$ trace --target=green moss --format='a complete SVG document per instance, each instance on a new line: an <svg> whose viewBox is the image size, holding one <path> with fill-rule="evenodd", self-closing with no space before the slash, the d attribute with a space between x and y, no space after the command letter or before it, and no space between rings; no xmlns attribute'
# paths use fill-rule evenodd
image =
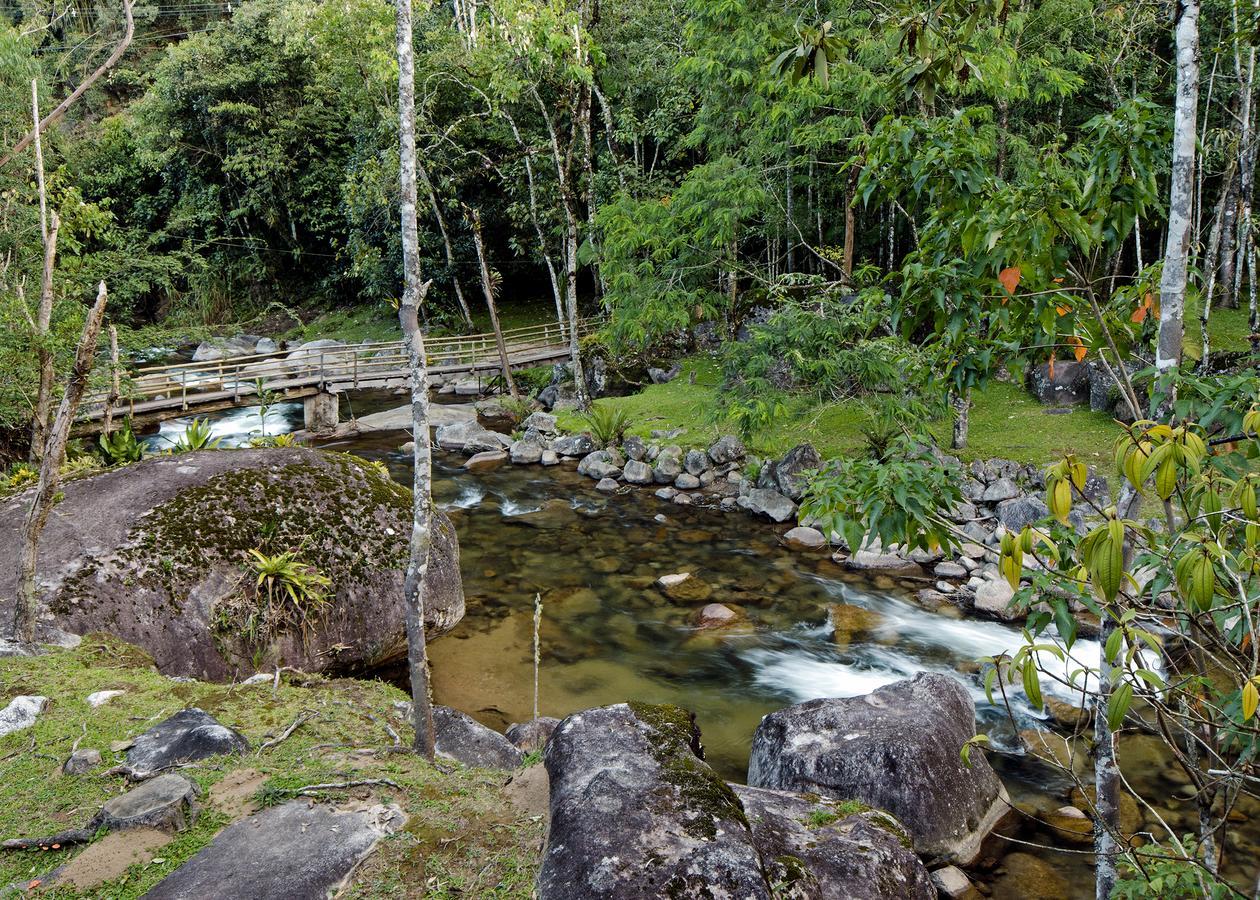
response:
<svg viewBox="0 0 1260 900"><path fill-rule="evenodd" d="M706 764L695 755L692 744L694 728L691 714L680 707L631 702L629 706L634 715L651 730L648 742L649 751L660 767L662 779L675 788L685 805L698 814L684 825L686 832L695 839L710 840L716 838L718 821L731 818L750 828L741 803L731 788Z"/></svg>
<svg viewBox="0 0 1260 900"><path fill-rule="evenodd" d="M398 804L410 815L409 829L387 839L357 874L346 896L367 900L420 893L430 877L457 893L480 897L478 885L496 884L495 897L531 897L543 827L509 805L499 789L499 774L461 768L441 773L416 755L391 753L360 754L337 748L387 749L394 742L379 722L387 720L407 744L412 740L409 725L393 709L405 695L387 684L347 679L318 680L303 688L283 681L273 695L271 686L229 686L173 681L142 664L143 652L106 637L89 635L78 649L31 658L0 659L0 707L16 694L44 695L55 700L31 728L0 738L0 839L51 833L86 822L103 803L124 788L122 777L104 773L123 758L109 750L112 743L131 738L185 706L199 706L244 734L255 748L283 731L304 710L318 713L279 745L264 752L210 759L181 771L201 788L203 809L195 825L159 851L161 861L133 866L123 875L81 895L119 900L138 897L205 846L229 819L213 802L213 787L234 771L253 770L266 778L260 793L279 803L307 784L358 778L387 778L401 785L401 791L368 789L356 795ZM63 852L0 853L0 885L33 880L69 860L80 848ZM85 776L61 776L59 766L74 743L101 751L105 765ZM126 692L98 710L87 707L86 695L102 689L119 689ZM57 899L82 896L60 887L43 894ZM417 835L443 833L450 840L424 843ZM347 791L330 792L331 799L348 799Z"/></svg>

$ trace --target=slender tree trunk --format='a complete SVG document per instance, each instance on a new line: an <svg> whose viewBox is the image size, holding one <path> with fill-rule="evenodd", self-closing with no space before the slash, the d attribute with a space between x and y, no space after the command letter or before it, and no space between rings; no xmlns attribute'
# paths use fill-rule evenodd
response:
<svg viewBox="0 0 1260 900"><path fill-rule="evenodd" d="M792 273L796 271L795 258L795 241L793 235L797 229L795 217L794 200L793 167L790 159L786 164L785 191L786 223L785 233L786 245L785 272Z"/></svg>
<svg viewBox="0 0 1260 900"><path fill-rule="evenodd" d="M527 182L530 216L548 273L555 305L557 323L563 328L565 323L564 301L556 266L549 248L539 215L534 168L532 164L532 151L525 141L513 117L505 113L508 122L519 145L522 149Z"/></svg>
<svg viewBox="0 0 1260 900"><path fill-rule="evenodd" d="M479 212L476 207L469 208L470 222L479 264L483 293L489 312L501 365L501 369L505 383L513 400L519 400L520 396L512 376L511 367L497 312L492 281L484 250Z"/></svg>
<svg viewBox="0 0 1260 900"><path fill-rule="evenodd" d="M417 213L417 169L415 145L415 111L411 0L396 0L396 22L399 75L401 226L403 254L404 291L399 310L400 323L407 345L410 367L414 451L413 502L413 524L404 587L409 668L413 702L414 750L432 761L436 755L425 628L426 581L431 545L431 462L428 383L423 335L418 324L418 311L430 283L421 283Z"/></svg>
<svg viewBox="0 0 1260 900"><path fill-rule="evenodd" d="M1120 776L1115 754L1115 738L1107 718L1110 697L1114 689L1111 673L1111 664L1107 661L1103 649L1114 627L1109 611L1103 613L1099 638L1100 683L1094 710L1095 742L1094 746L1096 795L1094 832L1095 854L1096 900L1109 900L1117 879L1117 862L1118 846L1114 831L1119 818L1119 798Z"/></svg>
<svg viewBox="0 0 1260 900"><path fill-rule="evenodd" d="M38 463L44 451L50 419L55 375L55 362L50 344L50 335L54 296L53 276L55 265L59 220L55 211L50 214L48 207L39 113L38 82L34 78L31 83L32 103L32 119L35 126L34 141L43 258L40 296L36 316L36 353L39 371L39 378L32 426L29 458L32 463Z"/></svg>
<svg viewBox="0 0 1260 900"><path fill-rule="evenodd" d="M1260 336L1256 333L1260 326L1256 302L1256 293L1254 283L1254 266L1250 261L1252 197L1256 156L1256 144L1253 119L1254 113L1253 95L1256 63L1256 51L1253 44L1248 50L1246 64L1242 65L1236 50L1240 82L1239 88L1240 100L1239 120L1240 135L1239 194L1240 202L1238 227L1239 233L1234 275L1235 298L1239 289L1244 265L1247 265L1249 280L1249 316L1252 350L1257 349Z"/></svg>
<svg viewBox="0 0 1260 900"><path fill-rule="evenodd" d="M859 169L855 164L850 170L845 189L845 228L843 254L843 271L846 276L852 276L854 254L856 225L855 216L855 193Z"/></svg>
<svg viewBox="0 0 1260 900"><path fill-rule="evenodd" d="M1000 180L1004 179L1005 175L1007 155L1007 138L1009 126L1009 101L1004 98L997 101L999 113L998 120L995 175Z"/></svg>
<svg viewBox="0 0 1260 900"><path fill-rule="evenodd" d="M117 331L115 325L110 325L108 330L110 346L110 370L111 380L110 389L106 399L103 420L103 433L107 435L112 434L112 428L114 408L120 399L120 370Z"/></svg>
<svg viewBox="0 0 1260 900"><path fill-rule="evenodd" d="M1200 316L1200 332L1202 348L1199 368L1202 373L1207 371L1210 352L1209 320L1213 302L1213 297L1218 281L1215 269L1223 227L1223 218L1225 197L1222 197L1215 216L1204 258L1205 263L1203 275L1205 280Z"/></svg>
<svg viewBox="0 0 1260 900"><path fill-rule="evenodd" d="M1221 244L1219 249L1218 278L1220 285L1218 304L1221 308L1237 308L1237 295L1234 289L1234 279L1238 223L1238 173L1236 164L1222 189L1223 219Z"/></svg>
<svg viewBox="0 0 1260 900"><path fill-rule="evenodd" d="M955 411L952 436L952 448L958 450L966 448L968 440L969 426L969 412L971 404L971 390L967 389L961 393L951 393L951 402Z"/></svg>
<svg viewBox="0 0 1260 900"><path fill-rule="evenodd" d="M36 583L39 540L48 520L59 489L60 471L73 422L89 380L102 324L107 298L106 286L103 281L99 285L97 298L86 319L67 386L41 455L38 483L23 526L19 565L19 589L12 626L12 639L19 644L30 645L34 643L38 609L38 593Z"/></svg>
<svg viewBox="0 0 1260 900"><path fill-rule="evenodd" d="M423 181L427 191L432 209L443 241L446 259L452 273L452 284L462 316L466 325L472 326L473 322L469 306L463 292L452 245L433 185L422 165L418 164L418 176Z"/></svg>
<svg viewBox="0 0 1260 900"><path fill-rule="evenodd" d="M1168 222L1168 235L1160 288L1160 321L1155 363L1161 373L1176 369L1181 360L1184 326L1183 322L1188 273L1188 257L1192 211L1198 84L1198 32L1199 0L1179 0L1176 24L1176 92L1173 137L1173 154Z"/></svg>

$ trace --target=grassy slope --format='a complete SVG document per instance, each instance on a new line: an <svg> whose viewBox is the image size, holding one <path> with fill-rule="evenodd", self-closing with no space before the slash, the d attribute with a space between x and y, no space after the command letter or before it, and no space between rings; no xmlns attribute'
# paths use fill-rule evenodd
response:
<svg viewBox="0 0 1260 900"><path fill-rule="evenodd" d="M1019 387L1011 384L996 384L977 394L971 414L969 448L961 454L965 459L1000 457L1033 463L1045 463L1065 451L1076 452L1082 459L1097 464L1110 460L1110 448L1118 430L1107 416L1079 409L1066 414L1051 414ZM682 445L704 445L733 427L715 418L720 373L714 360L699 357L686 360L681 376L666 384L649 386L636 395L597 401L624 409L633 423L628 433L649 437L653 429L683 428L684 432L675 440ZM764 433L756 435L749 443L754 451L764 455L779 454L804 440L814 444L825 457L861 452L865 419L859 406L851 401L810 408L795 407ZM560 416L560 425L567 430L581 430L585 425L579 416L567 411ZM943 444L949 438L950 422L941 421L934 430Z"/></svg>
<svg viewBox="0 0 1260 900"><path fill-rule="evenodd" d="M1214 308L1209 318L1209 334L1212 352L1247 350L1250 331L1248 322L1249 316L1245 295L1243 301L1244 305L1234 309ZM1187 304L1186 315L1185 352L1188 357L1195 359L1202 358L1202 345L1199 319L1201 308L1201 297L1192 297Z"/></svg>
<svg viewBox="0 0 1260 900"><path fill-rule="evenodd" d="M110 639L90 636L78 650L31 659L0 659L0 707L17 694L43 694L54 701L33 727L0 739L0 837L44 835L82 824L123 785L120 777L99 774L122 759L109 751L110 743L130 738L185 706L199 706L245 734L255 748L282 731L305 709L319 714L275 748L241 757L220 757L180 771L203 789L203 810L195 825L162 849L151 863L133 865L123 877L91 890L90 897L137 898L208 842L229 819L206 800L206 791L232 771L252 768L268 777L257 796L283 800L302 785L384 776L404 789L374 788L330 792L331 800L376 797L382 802L398 802L411 817L405 829L385 840L373 858L359 872L347 897L364 898L427 896L530 897L542 827L507 803L498 787L504 776L452 766L452 774L443 774L409 753L359 754L340 749L314 750L317 744L386 748L394 743L380 722L390 720L403 741L410 741L410 730L391 706L405 695L379 682L331 679L306 688L283 684L274 697L270 686L234 686L173 682L155 672L143 654ZM0 853L0 884L33 879L68 859L71 853ZM83 748L99 748L107 761L96 774L61 776L58 768L77 739ZM95 711L83 699L94 690L123 688L127 693ZM78 896L64 888L48 893L57 897Z"/></svg>

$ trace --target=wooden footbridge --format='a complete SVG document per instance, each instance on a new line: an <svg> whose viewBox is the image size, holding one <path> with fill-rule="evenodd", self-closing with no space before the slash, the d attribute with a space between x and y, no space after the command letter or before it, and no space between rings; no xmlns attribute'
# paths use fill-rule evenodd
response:
<svg viewBox="0 0 1260 900"><path fill-rule="evenodd" d="M90 394L83 402L76 431L89 433L100 430L106 420L130 419L136 427L176 417L236 407L305 399L307 428L325 428L336 424L337 395L349 391L406 386L409 364L404 341L345 344L333 341L317 341L282 351L205 361L143 367L105 375L112 387ZM503 371L494 334L426 338L428 373L435 384L475 376L488 387ZM566 324L552 323L502 331L512 370L565 361L569 356L569 329ZM579 321L578 337L592 332L601 324L594 318Z"/></svg>

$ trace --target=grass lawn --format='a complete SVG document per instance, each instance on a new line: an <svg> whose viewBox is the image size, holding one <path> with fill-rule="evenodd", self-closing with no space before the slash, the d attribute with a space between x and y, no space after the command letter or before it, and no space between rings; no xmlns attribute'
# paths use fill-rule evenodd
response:
<svg viewBox="0 0 1260 900"><path fill-rule="evenodd" d="M995 383L975 397L970 418L970 446L960 454L965 459L1001 457L1029 463L1045 463L1070 450L1082 459L1094 465L1107 465L1118 427L1105 415L1080 408L1064 414L1052 414L1017 385ZM684 431L674 440L682 445L702 446L734 428L716 417L720 372L716 362L704 356L685 359L682 374L665 385L651 385L633 396L600 399L597 403L625 409L632 423L628 433L650 438L651 430L680 428ZM857 402L842 402L819 407L795 406L769 429L747 441L752 450L761 455L778 455L800 442L811 442L825 458L863 452L866 417ZM586 426L580 415L567 411L560 414L559 425L566 430L579 431ZM942 445L947 445L952 424L943 420L933 430Z"/></svg>
<svg viewBox="0 0 1260 900"><path fill-rule="evenodd" d="M1209 334L1212 351L1242 351L1248 349L1250 332L1249 323L1249 311L1246 307L1244 297L1244 305L1234 309L1214 308L1209 318ZM1184 350L1187 357L1197 359L1202 357L1202 345L1199 319L1201 308L1201 298L1193 297L1188 300L1185 315L1185 329Z"/></svg>
<svg viewBox="0 0 1260 900"><path fill-rule="evenodd" d="M402 830L383 840L342 896L361 899L409 896L530 898L543 826L507 801L500 789L504 775L451 765L445 774L411 753L360 753L354 748L387 749L394 743L383 722L391 722L400 739L410 745L412 732L392 705L405 695L382 682L313 678L309 688L282 683L274 696L270 684L250 686L174 682L156 672L146 654L112 638L89 634L78 649L29 658L0 659L0 707L19 694L47 696L53 701L32 727L0 738L0 838L43 836L86 824L102 803L122 789L122 778L106 771L123 757L110 750L186 706L198 706L245 735L254 749L242 756L216 756L180 770L200 788L202 810L192 826L146 858L82 894L60 886L39 891L42 897L137 898L208 843L225 824L259 806L288 800L302 786L355 779L386 778L399 785L327 791L323 800L398 803L411 817ZM0 885L30 882L83 851L76 848L60 852L7 852L0 855ZM105 761L97 771L75 776L60 774L60 765L73 745L100 750ZM215 787L230 776L257 788L227 802ZM120 689L126 692L98 710L89 708L84 697L101 689ZM260 745L284 731L304 711L316 713L281 743L264 751Z"/></svg>

